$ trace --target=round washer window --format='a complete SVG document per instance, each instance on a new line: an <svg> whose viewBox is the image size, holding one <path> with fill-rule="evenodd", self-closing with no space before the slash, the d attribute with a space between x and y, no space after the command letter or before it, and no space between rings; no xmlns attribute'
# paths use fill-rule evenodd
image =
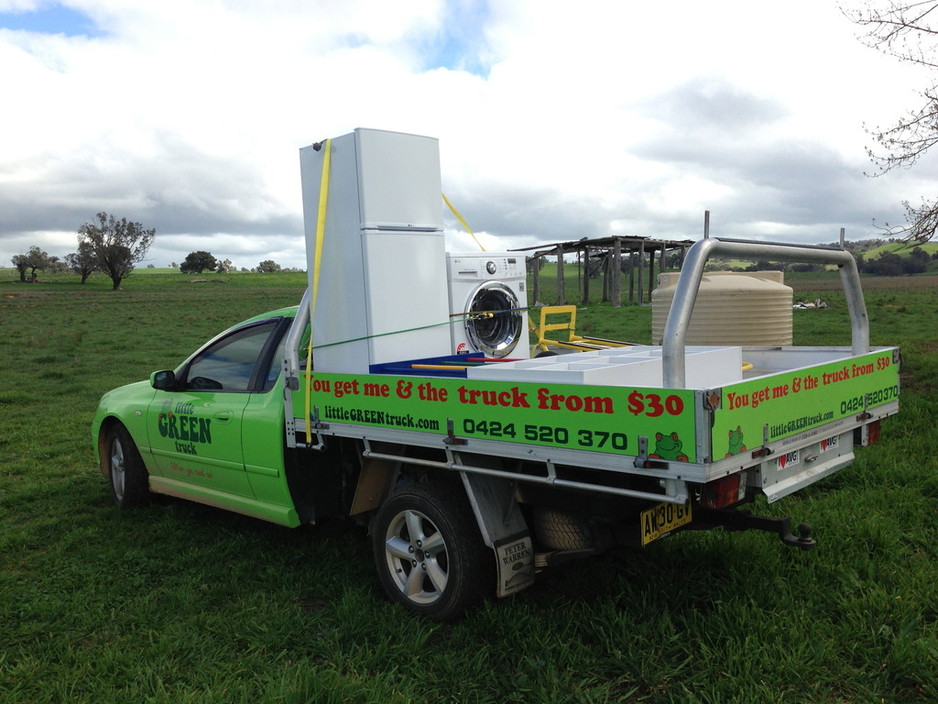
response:
<svg viewBox="0 0 938 704"><path fill-rule="evenodd" d="M518 343L524 330L523 319L523 312L515 292L504 283L491 281L480 285L470 297L465 324L468 338L478 350L491 357L503 357L508 355Z"/></svg>

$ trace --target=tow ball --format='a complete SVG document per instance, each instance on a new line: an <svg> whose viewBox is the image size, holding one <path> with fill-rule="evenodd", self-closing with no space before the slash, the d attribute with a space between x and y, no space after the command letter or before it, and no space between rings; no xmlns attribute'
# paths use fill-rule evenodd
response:
<svg viewBox="0 0 938 704"><path fill-rule="evenodd" d="M703 509L697 509L695 518L701 523L723 526L727 530L760 530L777 534L783 543L789 546L805 550L813 550L817 544L815 539L811 537L812 527L806 523L802 523L797 526L798 535L793 534L790 517L778 518L755 515L747 511Z"/></svg>
<svg viewBox="0 0 938 704"><path fill-rule="evenodd" d="M780 531L780 539L787 545L805 550L810 550L816 547L816 540L811 537L812 527L806 523L800 523L797 527L798 533L797 537L792 534L790 528L790 519L786 518L785 521L784 532Z"/></svg>

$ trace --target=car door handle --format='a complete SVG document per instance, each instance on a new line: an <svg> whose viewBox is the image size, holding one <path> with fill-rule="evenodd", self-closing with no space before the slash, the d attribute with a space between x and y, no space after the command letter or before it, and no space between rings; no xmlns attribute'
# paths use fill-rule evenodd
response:
<svg viewBox="0 0 938 704"><path fill-rule="evenodd" d="M214 413L214 418L220 421L225 422L231 420L232 414L227 411L222 412Z"/></svg>

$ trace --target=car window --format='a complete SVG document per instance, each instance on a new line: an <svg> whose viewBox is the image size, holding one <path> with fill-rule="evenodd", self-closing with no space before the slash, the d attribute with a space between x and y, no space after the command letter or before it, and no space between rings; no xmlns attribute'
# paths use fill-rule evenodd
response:
<svg viewBox="0 0 938 704"><path fill-rule="evenodd" d="M186 390L237 391L249 391L255 368L270 336L277 329L277 321L270 321L241 330L219 341L199 354L190 364L186 378Z"/></svg>
<svg viewBox="0 0 938 704"><path fill-rule="evenodd" d="M280 374L283 364L283 359L286 343L286 335L283 335L280 340L274 353L271 358L267 373L264 379L263 388L265 392L273 388Z"/></svg>
<svg viewBox="0 0 938 704"><path fill-rule="evenodd" d="M285 333L281 338L274 353L271 358L267 373L263 382L262 391L266 392L273 388L277 381L282 370L284 357L286 353L286 348L287 336ZM307 361L307 346L309 342L310 330L308 325L299 343L298 354L300 370L305 370Z"/></svg>

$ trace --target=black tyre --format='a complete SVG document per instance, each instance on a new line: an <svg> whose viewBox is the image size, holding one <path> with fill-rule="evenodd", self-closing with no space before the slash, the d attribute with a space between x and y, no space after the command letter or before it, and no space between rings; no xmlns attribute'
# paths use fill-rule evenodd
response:
<svg viewBox="0 0 938 704"><path fill-rule="evenodd" d="M101 461L105 468L114 502L121 508L131 508L146 504L149 498L148 479L147 471L135 444L124 426L119 424L114 424L107 429L104 451L101 457Z"/></svg>
<svg viewBox="0 0 938 704"><path fill-rule="evenodd" d="M594 546L594 542L591 538L588 521L582 516L552 508L542 507L535 507L533 514L533 524L539 542L551 550L568 551L587 550Z"/></svg>
<svg viewBox="0 0 938 704"><path fill-rule="evenodd" d="M467 499L461 488L439 483L409 486L391 495L378 512L372 530L375 560L382 585L390 598L412 611L439 621L449 621L460 617L466 610L482 601L494 588L494 554L485 545Z"/></svg>

